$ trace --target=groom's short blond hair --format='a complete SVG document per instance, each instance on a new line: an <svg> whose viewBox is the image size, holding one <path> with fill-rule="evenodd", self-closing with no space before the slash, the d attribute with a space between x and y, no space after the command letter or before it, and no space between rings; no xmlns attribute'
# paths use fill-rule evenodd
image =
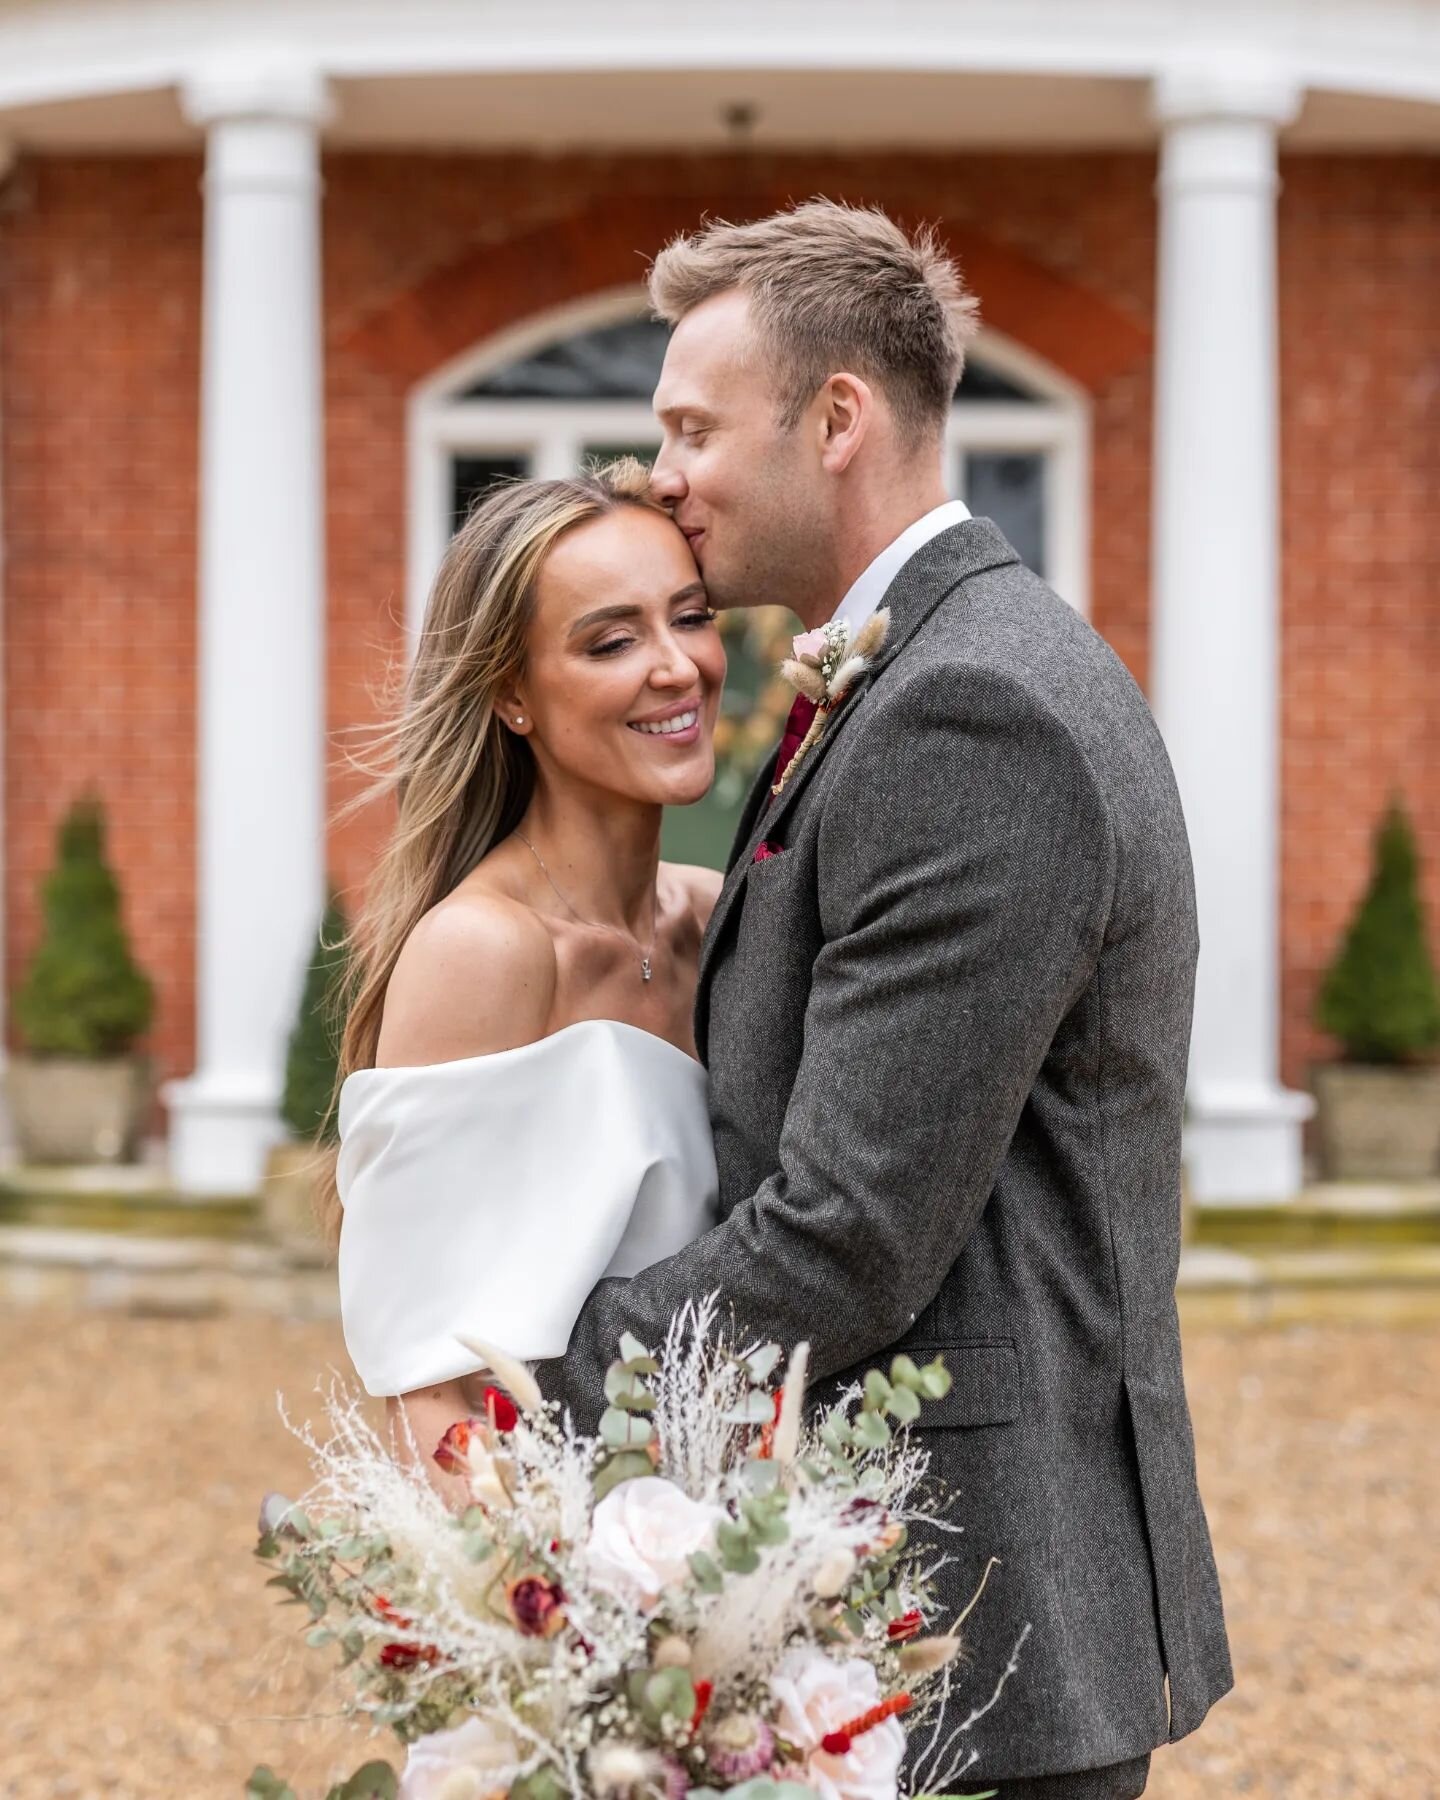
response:
<svg viewBox="0 0 1440 1800"><path fill-rule="evenodd" d="M817 199L751 223L714 222L662 249L649 272L649 293L656 315L672 326L704 301L731 289L745 292L775 374L781 424L792 429L825 379L842 370L857 374L883 391L903 437L914 445L933 439L948 415L968 344L978 328L978 304L964 286L959 269L930 226L908 234L882 211Z"/></svg>

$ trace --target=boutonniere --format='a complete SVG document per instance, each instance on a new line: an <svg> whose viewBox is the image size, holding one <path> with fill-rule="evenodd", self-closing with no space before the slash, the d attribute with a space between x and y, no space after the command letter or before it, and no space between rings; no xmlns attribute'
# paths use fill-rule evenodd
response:
<svg viewBox="0 0 1440 1800"><path fill-rule="evenodd" d="M792 657L781 664L780 675L816 706L816 714L806 734L773 785L772 794L778 796L810 748L819 739L831 714L836 710L858 677L866 670L885 641L890 616L887 609L879 609L865 623L852 641L849 624L835 620L818 629L796 636L792 642Z"/></svg>

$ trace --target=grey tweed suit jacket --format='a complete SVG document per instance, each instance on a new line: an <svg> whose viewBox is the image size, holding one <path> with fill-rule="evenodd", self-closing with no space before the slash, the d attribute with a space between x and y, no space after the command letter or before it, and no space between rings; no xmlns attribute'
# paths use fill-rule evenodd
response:
<svg viewBox="0 0 1440 1800"><path fill-rule="evenodd" d="M1167 755L1138 687L1095 632L1023 565L993 522L975 518L941 533L907 562L886 596L892 619L885 648L767 813L768 769L755 786L703 948L695 1027L710 1086L722 1223L676 1257L592 1293L563 1360L540 1365L541 1386L593 1430L620 1331L656 1343L679 1303L719 1288L754 1334L810 1345L816 1396L896 1352L946 1359L953 1390L922 1414L926 1443L964 1535L946 1537L940 1596L958 1611L993 1555L1002 1560L966 1629L972 1657L958 1705L985 1700L1025 1622L1033 1626L1015 1679L974 1735L980 1758L966 1784L1110 1766L1192 1731L1232 1681L1218 1583L1196 1479L1174 1296L1180 1234L1179 1149L1197 937L1187 836ZM762 840L782 853L753 861Z"/></svg>

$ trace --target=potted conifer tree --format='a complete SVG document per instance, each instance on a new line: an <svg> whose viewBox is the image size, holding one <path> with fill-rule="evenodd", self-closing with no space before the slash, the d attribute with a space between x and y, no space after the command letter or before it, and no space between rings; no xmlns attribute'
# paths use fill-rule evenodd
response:
<svg viewBox="0 0 1440 1800"><path fill-rule="evenodd" d="M346 917L332 888L317 934L288 1044L281 1113L288 1137L269 1154L263 1186L262 1207L266 1228L274 1238L291 1247L313 1248L320 1240L316 1201L318 1182L335 1158L339 1132L332 1104L337 1079L343 984L348 966Z"/></svg>
<svg viewBox="0 0 1440 1800"><path fill-rule="evenodd" d="M1440 990L1427 939L1419 885L1418 857L1411 824L1398 798L1391 803L1377 832L1371 881L1322 986L1317 1007L1317 1023L1341 1042L1342 1060L1315 1070L1320 1146L1325 1173L1334 1179L1422 1179L1440 1170L1440 1069L1432 1059L1440 1040Z"/></svg>
<svg viewBox="0 0 1440 1800"><path fill-rule="evenodd" d="M20 1155L25 1161L53 1163L117 1162L134 1157L150 1094L149 1062L133 1049L152 1021L153 986L132 956L122 916L118 884L106 860L104 814L99 800L88 796L73 804L58 829L56 863L42 885L43 937L13 998L13 1019L22 1049L7 1065L7 1092Z"/></svg>

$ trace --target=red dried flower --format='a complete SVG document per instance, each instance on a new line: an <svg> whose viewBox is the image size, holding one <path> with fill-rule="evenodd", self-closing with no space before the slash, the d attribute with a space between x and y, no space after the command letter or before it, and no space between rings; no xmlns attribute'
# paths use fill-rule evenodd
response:
<svg viewBox="0 0 1440 1800"><path fill-rule="evenodd" d="M702 1679L694 1682L695 1706L689 1727L692 1737L698 1730L705 1717L713 1697L714 1685L710 1680Z"/></svg>
<svg viewBox="0 0 1440 1800"><path fill-rule="evenodd" d="M483 1391L483 1401L490 1423L498 1433L512 1432L518 1421L518 1409L509 1396L492 1386L486 1386Z"/></svg>
<svg viewBox="0 0 1440 1800"><path fill-rule="evenodd" d="M433 1458L442 1470L450 1474L462 1474L468 1472L468 1461L471 1438L483 1425L483 1421L473 1418L466 1418L453 1423L443 1435L433 1454Z"/></svg>
<svg viewBox="0 0 1440 1800"><path fill-rule="evenodd" d="M917 1635L923 1624L923 1616L919 1610L911 1610L888 1622L887 1635L891 1642L903 1642Z"/></svg>
<svg viewBox="0 0 1440 1800"><path fill-rule="evenodd" d="M827 1754L843 1756L852 1748L853 1739L876 1727L892 1717L909 1709L914 1702L908 1693L901 1693L891 1697L854 1719L848 1721L836 1731L825 1734L820 1747Z"/></svg>
<svg viewBox="0 0 1440 1800"><path fill-rule="evenodd" d="M395 1642L384 1644L379 1653L379 1662L383 1667L399 1670L408 1670L420 1665L435 1663L441 1660L441 1652L434 1645L417 1645Z"/></svg>
<svg viewBox="0 0 1440 1800"><path fill-rule="evenodd" d="M519 1578L509 1583L506 1589L507 1609L513 1623L523 1636L551 1637L564 1626L564 1593L558 1583L538 1574Z"/></svg>

